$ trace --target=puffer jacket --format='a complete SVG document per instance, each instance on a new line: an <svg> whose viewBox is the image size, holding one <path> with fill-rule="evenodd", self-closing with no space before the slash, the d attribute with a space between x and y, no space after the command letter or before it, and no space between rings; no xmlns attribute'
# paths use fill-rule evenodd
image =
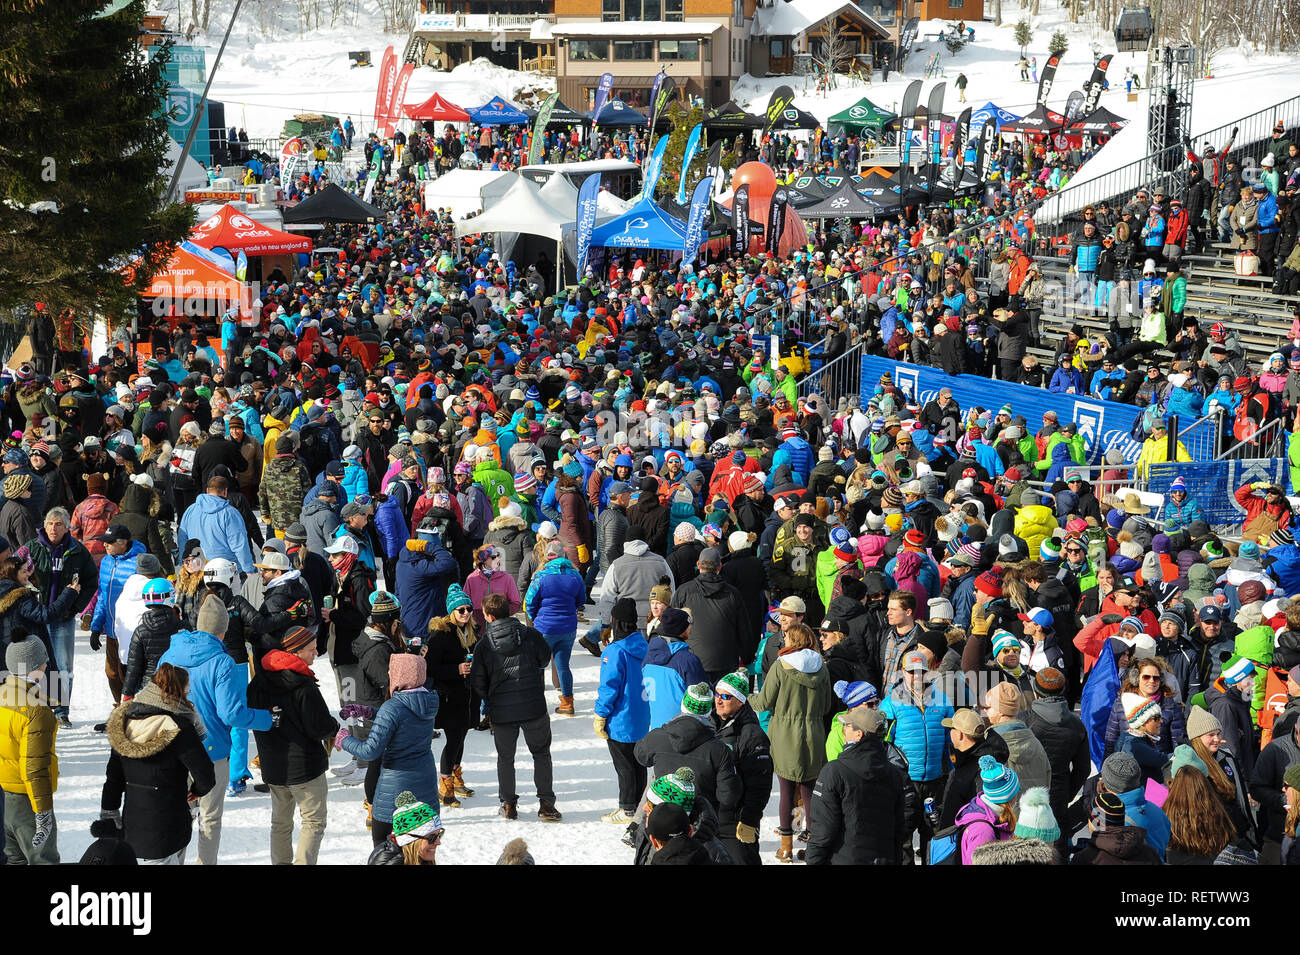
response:
<svg viewBox="0 0 1300 955"><path fill-rule="evenodd" d="M124 795L123 815L124 836L140 859L163 859L185 848L193 838L189 798L205 796L216 782L212 762L204 749L197 713L188 705L166 698L151 684L133 701L120 705L108 717L106 735L112 749L107 768L105 790L113 805Z"/></svg>
<svg viewBox="0 0 1300 955"><path fill-rule="evenodd" d="M137 694L143 686L149 682L163 656L171 646L172 638L181 628L181 622L175 609L171 607L147 606L133 633L130 643L122 692L124 696L131 697Z"/></svg>
<svg viewBox="0 0 1300 955"><path fill-rule="evenodd" d="M0 688L0 788L6 793L26 796L33 812L38 813L53 810L53 796L58 784L58 761L55 749L57 722L49 702L36 686L9 673Z"/></svg>
<svg viewBox="0 0 1300 955"><path fill-rule="evenodd" d="M397 795L405 790L413 793L417 800L436 806L438 798L438 773L432 750L434 724L439 703L437 695L422 687L398 692L381 705L365 741L349 736L342 739L342 748L350 755L360 760L383 760L372 806L373 819L391 824Z"/></svg>
<svg viewBox="0 0 1300 955"><path fill-rule="evenodd" d="M1163 689L1160 703L1162 719L1159 750L1167 756L1171 756L1175 747L1184 741L1185 733L1185 721L1183 705L1175 694L1167 686ZM1114 752L1117 741L1128 731L1127 720L1121 697L1117 697L1113 704L1107 725L1105 737L1106 749L1103 759ZM1121 694L1136 691L1126 684L1121 690Z"/></svg>
<svg viewBox="0 0 1300 955"><path fill-rule="evenodd" d="M380 503L375 513L374 522L380 540L384 558L395 559L400 555L410 534L398 498L390 495Z"/></svg>
<svg viewBox="0 0 1300 955"><path fill-rule="evenodd" d="M582 576L566 557L552 559L534 575L524 599L524 606L529 618L540 632L550 634L565 634L577 632L577 613L586 603L586 588Z"/></svg>
<svg viewBox="0 0 1300 955"><path fill-rule="evenodd" d="M530 552L537 539L522 518L509 515L502 515L495 518L490 524L483 543L495 545L501 551L503 571L512 578L516 577L526 554Z"/></svg>
<svg viewBox="0 0 1300 955"><path fill-rule="evenodd" d="M714 711L713 724L717 737L731 749L743 790L743 796L740 804L721 813L720 821L723 833L734 832L737 821L756 828L760 825L764 810L770 798L773 780L773 772L770 754L770 742L752 707L746 704L733 716L724 720Z"/></svg>
<svg viewBox="0 0 1300 955"><path fill-rule="evenodd" d="M602 572L607 572L613 562L623 554L629 523L626 511L619 506L610 506L601 512L597 520L597 548L599 568Z"/></svg>
<svg viewBox="0 0 1300 955"><path fill-rule="evenodd" d="M370 627L366 627L352 642L352 649L360 668L360 676L356 690L356 703L378 709L388 697L388 674L389 662L393 654L399 652L385 634Z"/></svg>
<svg viewBox="0 0 1300 955"><path fill-rule="evenodd" d="M743 795L741 779L737 773L731 749L717 737L711 723L706 724L692 715L682 714L657 729L652 730L637 742L634 749L634 756L641 765L651 768L655 777L671 774L683 766L689 767L695 774L696 793L722 809L733 810L740 805Z"/></svg>
<svg viewBox="0 0 1300 955"><path fill-rule="evenodd" d="M176 550L175 542L169 523L158 519L162 504L160 496L153 489L131 483L126 488L122 500L122 510L112 521L121 524L130 530L134 539L143 543L149 553L158 559L166 576L175 574L174 557Z"/></svg>
<svg viewBox="0 0 1300 955"><path fill-rule="evenodd" d="M341 523L337 510L318 498L307 500L301 510L301 521L307 533L307 550L326 557L325 548L331 544Z"/></svg>
<svg viewBox="0 0 1300 955"><path fill-rule="evenodd" d="M1090 769L1090 757L1087 733L1081 720L1071 712L1065 699L1036 699L1031 704L1024 721L1046 753L1051 772L1051 784L1049 788L1049 800L1054 816L1058 819L1065 819L1066 806L1088 777Z"/></svg>
<svg viewBox="0 0 1300 955"><path fill-rule="evenodd" d="M116 557L105 554L100 561L98 598L91 622L91 631L115 636L116 602L121 595L127 581L136 571L136 559L146 550L139 541L133 541L126 553Z"/></svg>
<svg viewBox="0 0 1300 955"><path fill-rule="evenodd" d="M688 686L709 680L699 659L691 650L687 642L655 636L650 638L643 666L643 676L649 708L649 727L653 729L665 724L680 714L680 704Z"/></svg>
<svg viewBox="0 0 1300 955"><path fill-rule="evenodd" d="M924 691L924 706L908 700L903 690L887 696L880 706L880 711L891 723L887 737L900 748L907 758L909 777L918 782L936 780L944 775L948 767L949 736L941 721L953 717L954 709L948 697L933 684Z"/></svg>
<svg viewBox="0 0 1300 955"><path fill-rule="evenodd" d="M606 729L611 739L624 743L634 743L649 731L650 710L644 689L643 665L648 647L646 637L638 631L610 643L603 649L597 697L594 707L595 714L607 720Z"/></svg>
<svg viewBox="0 0 1300 955"><path fill-rule="evenodd" d="M280 648L282 638L289 630L299 626L314 628L319 624L319 613L313 602L309 589L297 569L285 573L271 581L265 589L262 608L255 608L241 595L234 596L234 603L245 624L245 632L254 648L255 666L267 652Z"/></svg>
<svg viewBox="0 0 1300 955"><path fill-rule="evenodd" d="M76 505L72 513L70 528L73 537L80 541L98 561L105 554L104 543L92 539L104 535L120 510L116 504L102 495L90 495ZM22 544L9 536L11 543L15 548ZM31 538L24 537L22 543Z"/></svg>
<svg viewBox="0 0 1300 955"><path fill-rule="evenodd" d="M810 818L812 834L807 851L807 864L812 865L895 865L901 863L901 846L905 833L904 793L906 782L902 772L889 763L882 740L874 737L865 737L844 749L838 758L823 768L814 787Z"/></svg>
<svg viewBox="0 0 1300 955"><path fill-rule="evenodd" d="M537 631L510 618L491 622L484 635L476 644L469 681L474 693L487 701L494 724L526 722L547 714L542 670L549 664L551 657L549 647Z"/></svg>

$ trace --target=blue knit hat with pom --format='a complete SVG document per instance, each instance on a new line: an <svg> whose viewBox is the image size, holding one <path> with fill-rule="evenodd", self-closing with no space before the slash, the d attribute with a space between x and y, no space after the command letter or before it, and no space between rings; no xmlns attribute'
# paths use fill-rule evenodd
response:
<svg viewBox="0 0 1300 955"><path fill-rule="evenodd" d="M1020 786L1018 776L1013 770L999 762L993 756L985 755L979 759L980 775L984 799L989 805L997 806L1009 803L1018 795Z"/></svg>
<svg viewBox="0 0 1300 955"><path fill-rule="evenodd" d="M448 588L446 603L446 608L448 615L456 609L463 606L472 606L472 601L465 593L459 584L453 583Z"/></svg>

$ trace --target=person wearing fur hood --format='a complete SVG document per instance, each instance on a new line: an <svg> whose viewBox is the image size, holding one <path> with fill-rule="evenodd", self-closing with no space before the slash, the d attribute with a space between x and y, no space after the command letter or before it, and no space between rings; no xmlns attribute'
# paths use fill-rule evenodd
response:
<svg viewBox="0 0 1300 955"><path fill-rule="evenodd" d="M503 571L511 578L516 578L527 554L531 551L536 538L524 519L521 505L514 500L502 505L499 515L490 522L487 534L484 539L484 545L494 545L501 555Z"/></svg>
<svg viewBox="0 0 1300 955"><path fill-rule="evenodd" d="M115 816L120 804L124 835L142 864L182 865L193 832L189 798L201 798L215 786L215 771L202 742L207 732L187 696L189 684L187 671L162 663L150 683L131 701L116 708L109 718L106 731L111 750L101 802L101 815Z"/></svg>

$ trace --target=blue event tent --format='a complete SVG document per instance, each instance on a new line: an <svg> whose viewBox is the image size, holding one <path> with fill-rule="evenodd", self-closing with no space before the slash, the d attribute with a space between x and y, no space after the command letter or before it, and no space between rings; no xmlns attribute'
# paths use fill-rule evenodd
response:
<svg viewBox="0 0 1300 955"><path fill-rule="evenodd" d="M972 113L970 123L972 137L990 118L994 119L998 127L1005 124L1020 119L1021 117L1005 109L998 106L990 101Z"/></svg>
<svg viewBox="0 0 1300 955"><path fill-rule="evenodd" d="M586 115L595 125L609 128L642 127L649 125L647 116L619 99L610 99L600 111L599 117L594 116L590 110Z"/></svg>
<svg viewBox="0 0 1300 955"><path fill-rule="evenodd" d="M629 248L684 251L687 224L665 212L649 199L643 198L621 215L597 226L593 231L591 245L595 247Z"/></svg>
<svg viewBox="0 0 1300 955"><path fill-rule="evenodd" d="M466 110L471 118L478 125L528 125L530 121L527 115L498 96L479 107Z"/></svg>

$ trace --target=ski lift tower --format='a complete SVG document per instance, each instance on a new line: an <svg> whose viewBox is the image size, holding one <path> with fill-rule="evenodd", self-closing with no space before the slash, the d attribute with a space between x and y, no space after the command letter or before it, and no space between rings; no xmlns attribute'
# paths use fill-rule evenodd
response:
<svg viewBox="0 0 1300 955"><path fill-rule="evenodd" d="M1168 196L1181 195L1185 184L1187 167L1184 161L1183 138L1189 134L1197 53L1194 46L1184 45L1176 47L1166 46L1151 53L1148 93L1148 176L1154 185L1158 180L1165 186Z"/></svg>

